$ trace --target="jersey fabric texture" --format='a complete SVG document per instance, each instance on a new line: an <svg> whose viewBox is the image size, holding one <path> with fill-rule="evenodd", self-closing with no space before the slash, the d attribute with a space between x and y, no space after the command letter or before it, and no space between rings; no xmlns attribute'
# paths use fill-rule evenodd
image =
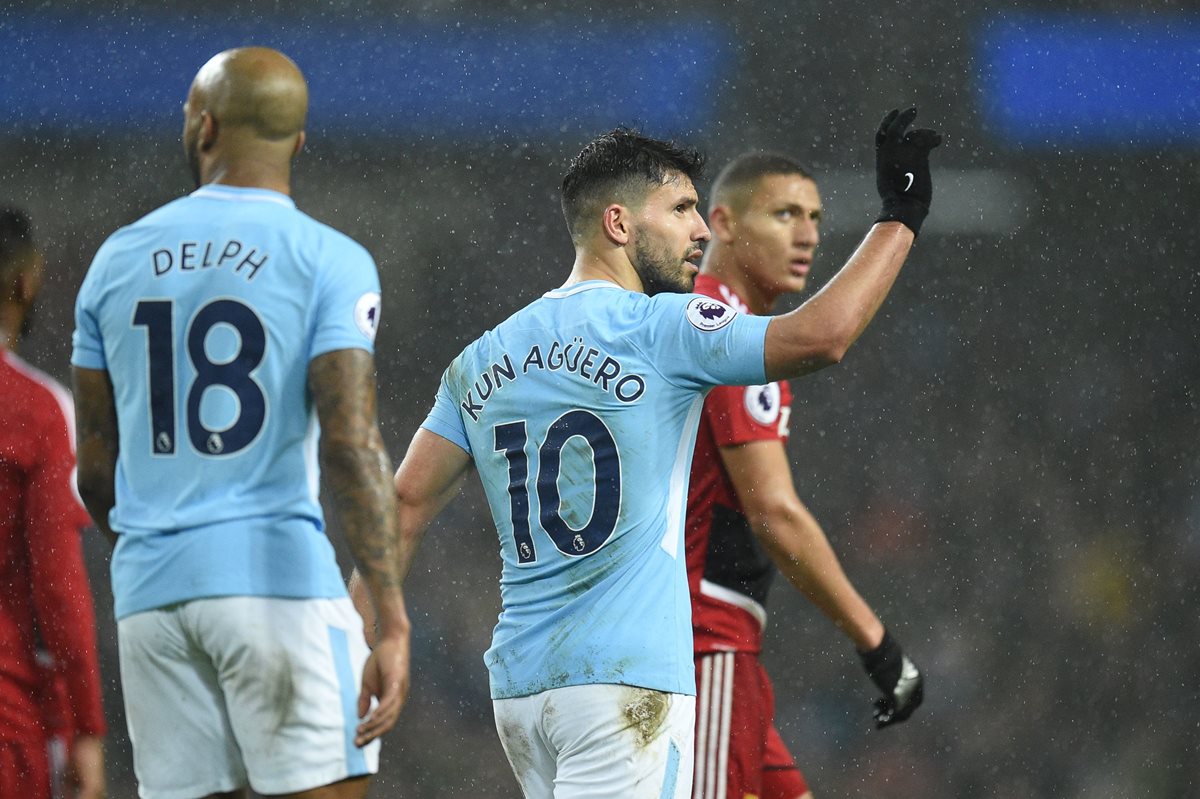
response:
<svg viewBox="0 0 1200 799"><path fill-rule="evenodd" d="M694 671L690 650L690 612L681 546L688 471L704 393L714 384L762 382L766 320L738 314L725 305L694 294L642 295L603 281L589 281L546 294L468 346L445 372L434 407L423 426L472 453L499 533L503 566L501 581L502 612L486 656L493 699L522 696L569 685L611 683L694 695Z"/></svg>
<svg viewBox="0 0 1200 799"><path fill-rule="evenodd" d="M694 648L697 653L723 651L761 652L761 636L766 623L765 601L775 568L753 533L721 460L718 448L764 440L787 441L792 394L786 381L744 386L724 386L714 389L705 401L689 485L686 544L689 586L693 605ZM749 312L744 302L726 286L709 275L697 276L696 291L727 303L744 314Z"/></svg>
<svg viewBox="0 0 1200 799"><path fill-rule="evenodd" d="M96 648L93 606L83 560L80 530L91 523L74 490L74 430L71 397L61 385L0 346L0 632L0 741L28 742L28 750L44 752L49 735L100 735L105 732Z"/></svg>
<svg viewBox="0 0 1200 799"><path fill-rule="evenodd" d="M317 422L307 387L308 362L325 352L353 348L373 351L380 287L374 261L360 244L298 211L289 197L269 190L210 185L171 203L113 234L98 251L77 297L73 365L110 372L120 432L115 505L108 520L120 537L111 563L116 617L195 598L232 595L323 598L346 596L318 503Z"/></svg>

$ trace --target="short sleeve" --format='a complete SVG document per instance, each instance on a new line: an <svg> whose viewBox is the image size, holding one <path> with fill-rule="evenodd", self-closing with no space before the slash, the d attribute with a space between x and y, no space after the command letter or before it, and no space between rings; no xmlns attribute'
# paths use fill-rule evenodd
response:
<svg viewBox="0 0 1200 799"><path fill-rule="evenodd" d="M763 385L737 386L720 386L713 389L705 399L704 414L717 446L732 446L754 441L786 439L789 410L786 405L789 398L787 392L783 391L780 383L770 383Z"/></svg>
<svg viewBox="0 0 1200 799"><path fill-rule="evenodd" d="M665 378L679 385L703 390L712 386L760 384L766 382L764 354L766 330L771 318L743 314L716 299L694 294L660 294L651 299L650 313L643 329L645 337L644 349Z"/></svg>
<svg viewBox="0 0 1200 799"><path fill-rule="evenodd" d="M376 265L367 250L345 237L323 251L325 263L319 264L314 331L309 354L310 360L328 352L344 349L363 349L373 353L375 336L380 322L380 286Z"/></svg>
<svg viewBox="0 0 1200 799"><path fill-rule="evenodd" d="M72 365L83 368L101 370L108 369L103 347L103 342L98 321L100 300L98 288L102 281L100 277L102 256L104 251L103 246L93 260L77 296L75 306L75 328L72 338Z"/></svg>
<svg viewBox="0 0 1200 799"><path fill-rule="evenodd" d="M440 436L457 445L470 455L471 451L464 424L456 403L443 379L439 387L433 407L421 427Z"/></svg>

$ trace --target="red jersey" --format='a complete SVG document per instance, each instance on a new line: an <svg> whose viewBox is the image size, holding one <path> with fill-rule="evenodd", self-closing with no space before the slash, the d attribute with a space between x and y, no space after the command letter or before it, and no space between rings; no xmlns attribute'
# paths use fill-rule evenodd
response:
<svg viewBox="0 0 1200 799"><path fill-rule="evenodd" d="M0 739L27 740L56 729L69 735L100 735L105 731L101 699L92 601L83 560L80 530L91 523L74 489L75 458L72 402L66 389L0 346Z"/></svg>
<svg viewBox="0 0 1200 799"><path fill-rule="evenodd" d="M752 531L721 460L718 448L761 440L787 440L792 397L788 383L781 381L758 386L717 386L705 399L691 470L686 521L686 556L693 615L694 652L722 651L761 652L761 637L766 621L765 600L776 569ZM721 282L708 275L698 275L694 291L718 299L743 313L750 313L745 303Z"/></svg>

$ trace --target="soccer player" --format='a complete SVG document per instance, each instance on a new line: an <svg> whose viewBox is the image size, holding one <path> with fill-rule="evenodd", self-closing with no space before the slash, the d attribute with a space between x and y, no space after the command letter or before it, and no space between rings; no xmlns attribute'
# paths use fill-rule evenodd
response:
<svg viewBox="0 0 1200 799"><path fill-rule="evenodd" d="M140 794L148 799L244 796L247 783L260 794L333 799L364 796L379 755L377 737L391 728L408 689L408 624L395 567L396 530L390 471L376 423L373 345L379 310L379 283L374 261L358 243L299 212L289 195L291 163L303 145L308 90L298 66L276 50L252 47L220 52L198 71L184 106L183 146L198 189L113 234L98 251L78 295L73 359L79 429L79 485L93 519L116 538L112 570L122 684ZM380 640L369 653L325 531L318 495L318 462L380 620Z"/></svg>
<svg viewBox="0 0 1200 799"><path fill-rule="evenodd" d="M765 599L776 568L846 634L859 651L868 673L884 693L874 712L880 727L906 719L922 701L922 676L849 581L817 521L797 496L785 448L791 411L791 393L787 381L714 388L705 400L692 466L687 513L686 544L698 691L694 796L698 799L796 799L812 795L774 725L772 686L759 658L766 617ZM750 153L733 160L716 178L709 201L709 222L713 235L694 288L746 314L769 315L782 294L803 291L820 237L821 197L812 175L797 162L780 154Z"/></svg>
<svg viewBox="0 0 1200 799"><path fill-rule="evenodd" d="M83 561L80 531L91 523L74 492L73 410L68 392L56 381L23 361L15 352L29 329L45 262L34 241L28 216L16 208L0 208L0 588L0 799L51 799L54 784L66 780L75 798L98 799L104 796L103 739L106 728L101 701L92 598ZM64 744L67 752L66 764L59 762Z"/></svg>
<svg viewBox="0 0 1200 799"><path fill-rule="evenodd" d="M704 394L711 386L756 384L806 373L838 361L882 303L913 242L913 226L928 208L928 152L939 140L933 131L907 131L916 110L887 116L879 137L880 183L886 210L847 265L820 296L792 314L773 318L739 313L722 302L690 293L708 229L698 211L694 182L703 161L699 153L619 129L590 142L572 163L563 181L563 208L577 257L565 284L536 300L469 345L445 371L433 409L415 436L396 476L403 574L428 523L452 497L460 477L473 462L484 486L500 539L502 612L486 656L498 733L522 789L528 797L686 797L691 791L695 684L683 539L686 484ZM907 193L905 171L918 176L919 192Z"/></svg>

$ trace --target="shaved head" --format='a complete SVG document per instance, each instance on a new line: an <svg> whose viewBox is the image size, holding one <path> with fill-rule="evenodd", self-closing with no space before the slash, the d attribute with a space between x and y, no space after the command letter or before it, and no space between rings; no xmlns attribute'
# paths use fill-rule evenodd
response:
<svg viewBox="0 0 1200 799"><path fill-rule="evenodd" d="M287 166L298 148L297 137L302 137L308 105L308 90L305 78L295 63L280 51L264 47L242 47L221 52L208 61L198 72L190 88L185 106L184 145L197 185L201 183L201 155L220 145L225 162L249 156Z"/></svg>

